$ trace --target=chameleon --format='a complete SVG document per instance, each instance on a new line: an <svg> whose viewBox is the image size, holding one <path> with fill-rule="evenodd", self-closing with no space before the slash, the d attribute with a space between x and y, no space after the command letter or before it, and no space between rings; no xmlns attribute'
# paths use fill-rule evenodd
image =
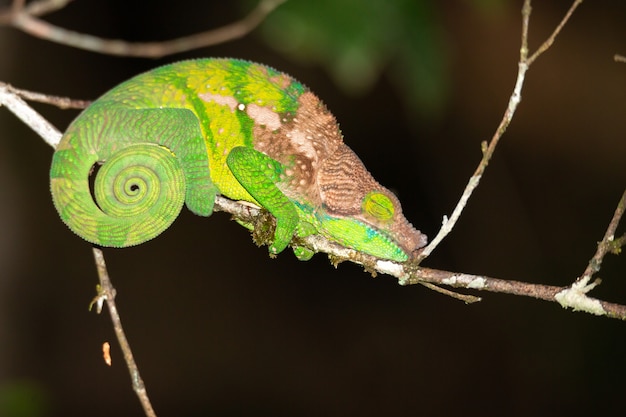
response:
<svg viewBox="0 0 626 417"><path fill-rule="evenodd" d="M293 238L317 234L346 247L384 259L400 262L410 261L427 241L426 236L412 226L404 216L398 198L375 180L355 153L345 144L336 119L317 96L301 83L286 74L264 65L233 58L205 58L172 63L138 75L114 87L92 103L68 126L53 155L50 171L50 185L54 205L64 223L74 232L87 241L103 247L126 247L140 244L156 237L172 224L184 205L196 215L211 216L217 195L252 204L268 211L275 220L273 239L269 246L270 255L278 254L291 244ZM292 243L296 257L308 260L315 252ZM254 225L240 222L250 229Z"/></svg>

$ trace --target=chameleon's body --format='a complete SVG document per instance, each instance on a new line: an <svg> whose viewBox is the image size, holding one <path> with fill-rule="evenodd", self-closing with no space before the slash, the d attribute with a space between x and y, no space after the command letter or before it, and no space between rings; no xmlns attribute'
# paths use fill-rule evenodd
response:
<svg viewBox="0 0 626 417"><path fill-rule="evenodd" d="M358 158L344 143L335 119L316 96L291 77L261 65L235 59L202 59L171 64L134 77L111 90L87 108L68 128L54 154L51 170L51 187L55 205L62 218L75 233L97 245L120 247L135 245L156 237L173 222L185 201L190 210L199 215L210 216L217 193L235 200L243 200L267 209L276 219L275 237L269 251L277 254L289 244L293 236L320 234L345 246L386 259L405 261L426 243L426 237L412 227L402 214L398 199L374 180ZM313 253L296 247L296 254L304 260ZM96 168L97 176L91 187L89 177Z"/></svg>

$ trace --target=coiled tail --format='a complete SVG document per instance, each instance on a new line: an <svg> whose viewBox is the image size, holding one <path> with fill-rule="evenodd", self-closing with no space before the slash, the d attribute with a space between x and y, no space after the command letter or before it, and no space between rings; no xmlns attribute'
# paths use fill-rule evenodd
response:
<svg viewBox="0 0 626 417"><path fill-rule="evenodd" d="M157 236L170 226L179 214L184 202L196 214L207 216L211 214L217 190L211 181L203 136L197 119L191 110L184 109L140 109L110 108L110 104L92 105L72 123L59 144L53 158L51 169L51 188L54 204L62 219L70 229L87 241L101 246L124 247L140 244Z"/></svg>

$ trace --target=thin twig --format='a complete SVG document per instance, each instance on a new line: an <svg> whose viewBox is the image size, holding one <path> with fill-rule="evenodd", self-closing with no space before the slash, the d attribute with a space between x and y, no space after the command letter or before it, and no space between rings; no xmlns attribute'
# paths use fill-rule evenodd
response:
<svg viewBox="0 0 626 417"><path fill-rule="evenodd" d="M425 281L440 285L447 285L457 288L461 288L522 296L553 302L557 302L564 307L569 307L576 311L580 311L626 321L626 305L608 302L586 296L580 298L574 303L566 305L558 301L559 295L570 288L522 282L511 280L504 280L491 277L424 268L420 267L408 278L401 283L408 284L418 284Z"/></svg>
<svg viewBox="0 0 626 417"><path fill-rule="evenodd" d="M587 267L582 275L578 278L578 282L586 277L589 279L600 270L603 259L607 253L615 252L615 233L626 209L626 189L621 197L613 216L609 224L602 240L598 243L596 252L589 262Z"/></svg>
<svg viewBox="0 0 626 417"><path fill-rule="evenodd" d="M257 27L269 14L287 0L261 0L255 9L242 19L236 22L215 29L192 35L164 41L154 42L128 42L116 39L107 39L69 30L56 26L37 18L24 10L19 10L7 19L15 27L35 37L77 48L99 53L119 56L156 58L223 43L243 37ZM7 20L6 16L2 19Z"/></svg>
<svg viewBox="0 0 626 417"><path fill-rule="evenodd" d="M467 304L470 304L482 301L483 300L479 297L467 294L460 293L446 289L432 283L421 281L420 284L436 292L438 292L447 296L453 298L463 301Z"/></svg>
<svg viewBox="0 0 626 417"><path fill-rule="evenodd" d="M616 242L614 238L615 232L626 209L626 189L620 200L614 213L613 217L608 226L602 241L598 243L596 252L589 262L583 274L569 287L556 294L555 299L564 307L571 307L575 309L580 309L584 309L595 314L602 314L603 310L601 302L587 297L587 293L601 283L600 279L590 282L594 274L600 270L603 260L607 253L618 253L624 243L621 238Z"/></svg>
<svg viewBox="0 0 626 417"><path fill-rule="evenodd" d="M111 282L108 273L103 253L100 249L93 247L93 254L96 265L100 283L97 299L93 301L101 305L101 300L106 301L115 333L131 376L133 389L138 397L146 416L151 417L156 417L156 415L150 401L138 368L133 355L132 350L124 332L121 320L115 302L116 291Z"/></svg>
<svg viewBox="0 0 626 417"><path fill-rule="evenodd" d="M626 63L626 56L621 55L619 54L615 54L614 56L614 60L615 62Z"/></svg>
<svg viewBox="0 0 626 417"><path fill-rule="evenodd" d="M533 61L544 52L548 50L560 32L582 0L575 0L563 19L551 35L529 59L528 54L528 34L531 9L531 0L525 0L522 10L522 28L520 54L517 77L514 89L502 119L493 136L488 144L484 143L481 146L483 155L475 171L469 180L458 202L449 218L444 216L441 229L428 245L420 253L418 262L429 256L433 251L452 230L460 217L469 199L479 184L500 140L511 122L518 106L521 101L521 93L526 73Z"/></svg>
<svg viewBox="0 0 626 417"><path fill-rule="evenodd" d="M569 20L576 9L582 4L583 0L575 0L561 21L557 26L553 32L543 43L537 50L537 51L530 56L527 61L527 65L530 66L539 56L545 52L551 47L555 40L558 35ZM530 0L525 0L529 3L530 3Z"/></svg>
<svg viewBox="0 0 626 417"><path fill-rule="evenodd" d="M27 100L52 105L61 109L84 109L92 102L84 100L71 99L66 97L54 96L31 91L27 90L19 89L7 84L5 85L8 90Z"/></svg>
<svg viewBox="0 0 626 417"><path fill-rule="evenodd" d="M130 346L123 330L122 322L115 303L115 291L108 274L102 251L94 247L93 251L100 282L98 296L92 303L97 305L100 311L103 301L107 303L116 336L131 376L132 386L138 397L147 417L156 417L150 402L143 382L133 356ZM38 113L30 107L11 89L6 88L6 84L0 84L0 106L4 105L35 131L50 145L55 149L61 138L61 133Z"/></svg>
<svg viewBox="0 0 626 417"><path fill-rule="evenodd" d="M62 9L74 0L36 0L30 2L26 5L25 10L29 15L34 16L41 16Z"/></svg>
<svg viewBox="0 0 626 417"><path fill-rule="evenodd" d="M9 88L7 84L0 83L0 107L4 105L14 114L28 126L32 129L51 146L55 149L61 137L61 133L43 117L28 105L25 101Z"/></svg>
<svg viewBox="0 0 626 417"><path fill-rule="evenodd" d="M0 25L10 23L15 16L20 13L26 13L32 16L41 16L63 8L74 0L35 0L26 4L25 0L14 0L11 7L0 11Z"/></svg>

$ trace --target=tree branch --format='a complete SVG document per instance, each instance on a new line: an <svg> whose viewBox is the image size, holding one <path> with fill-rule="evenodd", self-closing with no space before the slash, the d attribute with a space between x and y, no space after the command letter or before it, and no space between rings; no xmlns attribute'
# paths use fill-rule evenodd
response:
<svg viewBox="0 0 626 417"><path fill-rule="evenodd" d="M103 54L132 57L158 58L199 48L219 44L240 38L248 34L254 29L274 10L287 0L260 0L256 8L241 20L215 29L187 36L165 41L153 42L127 42L122 40L102 38L69 30L53 25L38 18L28 8L20 7L13 7L10 11L0 12L0 23L4 22L35 37L73 47Z"/></svg>
<svg viewBox="0 0 626 417"><path fill-rule="evenodd" d="M124 332L121 320L115 301L115 290L109 277L102 251L94 247L93 252L99 278L98 295L92 302L90 307L95 304L99 314L102 308L103 302L107 303L115 334L121 349L130 374L133 388L137 395L146 415L150 417L157 417L152 407L138 368L135 362L132 351ZM8 109L29 126L51 146L55 149L62 136L60 132L38 113L31 108L17 94L23 90L14 89L5 84L0 83L0 106L5 105ZM43 101L50 103L59 102L53 98ZM65 103L66 99L59 101Z"/></svg>
<svg viewBox="0 0 626 417"><path fill-rule="evenodd" d="M575 0L565 16L551 35L529 59L528 56L528 34L531 9L531 0L525 0L522 10L522 28L520 54L516 83L502 119L489 143L483 142L481 146L483 155L475 171L469 180L457 204L449 218L444 216L441 229L428 245L424 248L419 257L419 261L428 257L447 235L451 232L462 213L469 199L479 184L500 140L511 122L518 106L521 101L521 95L526 73L533 62L543 53L548 50L577 7L581 4L583 0Z"/></svg>
<svg viewBox="0 0 626 417"><path fill-rule="evenodd" d="M552 286L509 280L505 280L482 275L475 275L420 267L410 263L403 264L376 258L339 245L320 236L314 235L299 240L297 244L303 244L315 251L327 253L335 264L343 260L347 260L362 265L373 274L378 272L396 277L401 285L424 284L423 283L522 296L558 303L565 307L569 307L577 311L583 311L588 313L626 320L626 306L600 300L585 295L591 288L582 287L580 283L576 283L569 287ZM252 223L261 214L259 209L218 196L215 205L215 210L229 212L236 218ZM624 199L622 199L610 224L616 226L623 211ZM464 298L469 296L458 295L454 298L459 298L466 302L479 301L475 298Z"/></svg>
<svg viewBox="0 0 626 417"><path fill-rule="evenodd" d="M92 302L90 307L96 304L98 315L101 311L103 300L107 303L108 308L116 337L123 353L123 356L130 373L133 389L138 397L146 416L151 417L156 417L156 414L151 404L137 365L134 359L133 353L125 334L115 301L116 291L111 282L106 265L103 253L99 248L94 247L92 248L100 283L98 287L98 294Z"/></svg>
<svg viewBox="0 0 626 417"><path fill-rule="evenodd" d="M44 118L27 104L16 92L6 84L0 82L0 106L4 105L14 114L28 126L32 129L51 146L55 149L61 137L61 133Z"/></svg>
<svg viewBox="0 0 626 417"><path fill-rule="evenodd" d="M612 238L624 213L626 191L620 201L603 239L598 246L598 250L591 260L587 269L580 278L569 287L559 287L505 280L490 277L423 268L411 263L401 264L376 258L339 245L327 240L320 236L312 236L298 240L299 246L303 244L315 251L328 253L333 263L349 260L362 265L373 274L379 272L396 277L402 285L416 284L439 285L525 296L559 303L563 306L595 314L626 320L626 306L607 302L591 298L585 294L598 283L589 284L590 278L600 267L603 258L608 252L617 253L626 242L626 234L617 239ZM527 31L530 12L530 1L526 1L523 13L523 31L517 82L501 123L489 145L483 144L483 159L467 186L470 191L464 193L450 221L446 222L448 226L455 221L487 165L498 141L506 129L521 98L521 91L525 74L528 68L526 61L528 52L527 45ZM61 137L60 133L21 99L22 90L13 89L5 84L0 84L0 105L4 105L38 133L46 142L55 147ZM219 196L215 204L215 210L228 212L237 218L250 223L260 215L260 209L243 204ZM475 296L457 295L466 302L477 301ZM56 98L47 102L57 102ZM577 1L572 8L581 2ZM551 35L556 37L557 31Z"/></svg>
<svg viewBox="0 0 626 417"><path fill-rule="evenodd" d="M612 219L609 224L602 241L598 243L597 251L591 259L583 274L579 277L577 281L581 281L585 279L589 280L592 276L600 270L604 256L608 253L618 253L624 244L626 234L616 241L615 238L615 233L626 209L626 191L625 189L618 204Z"/></svg>
<svg viewBox="0 0 626 417"><path fill-rule="evenodd" d="M20 98L36 102L52 105L61 109L84 109L92 102L84 100L71 99L66 97L57 96L53 96L36 92L16 88L10 85L0 82L0 88L4 88Z"/></svg>
<svg viewBox="0 0 626 417"><path fill-rule="evenodd" d="M619 54L615 54L614 56L614 60L615 62L626 63L626 56L620 55Z"/></svg>

